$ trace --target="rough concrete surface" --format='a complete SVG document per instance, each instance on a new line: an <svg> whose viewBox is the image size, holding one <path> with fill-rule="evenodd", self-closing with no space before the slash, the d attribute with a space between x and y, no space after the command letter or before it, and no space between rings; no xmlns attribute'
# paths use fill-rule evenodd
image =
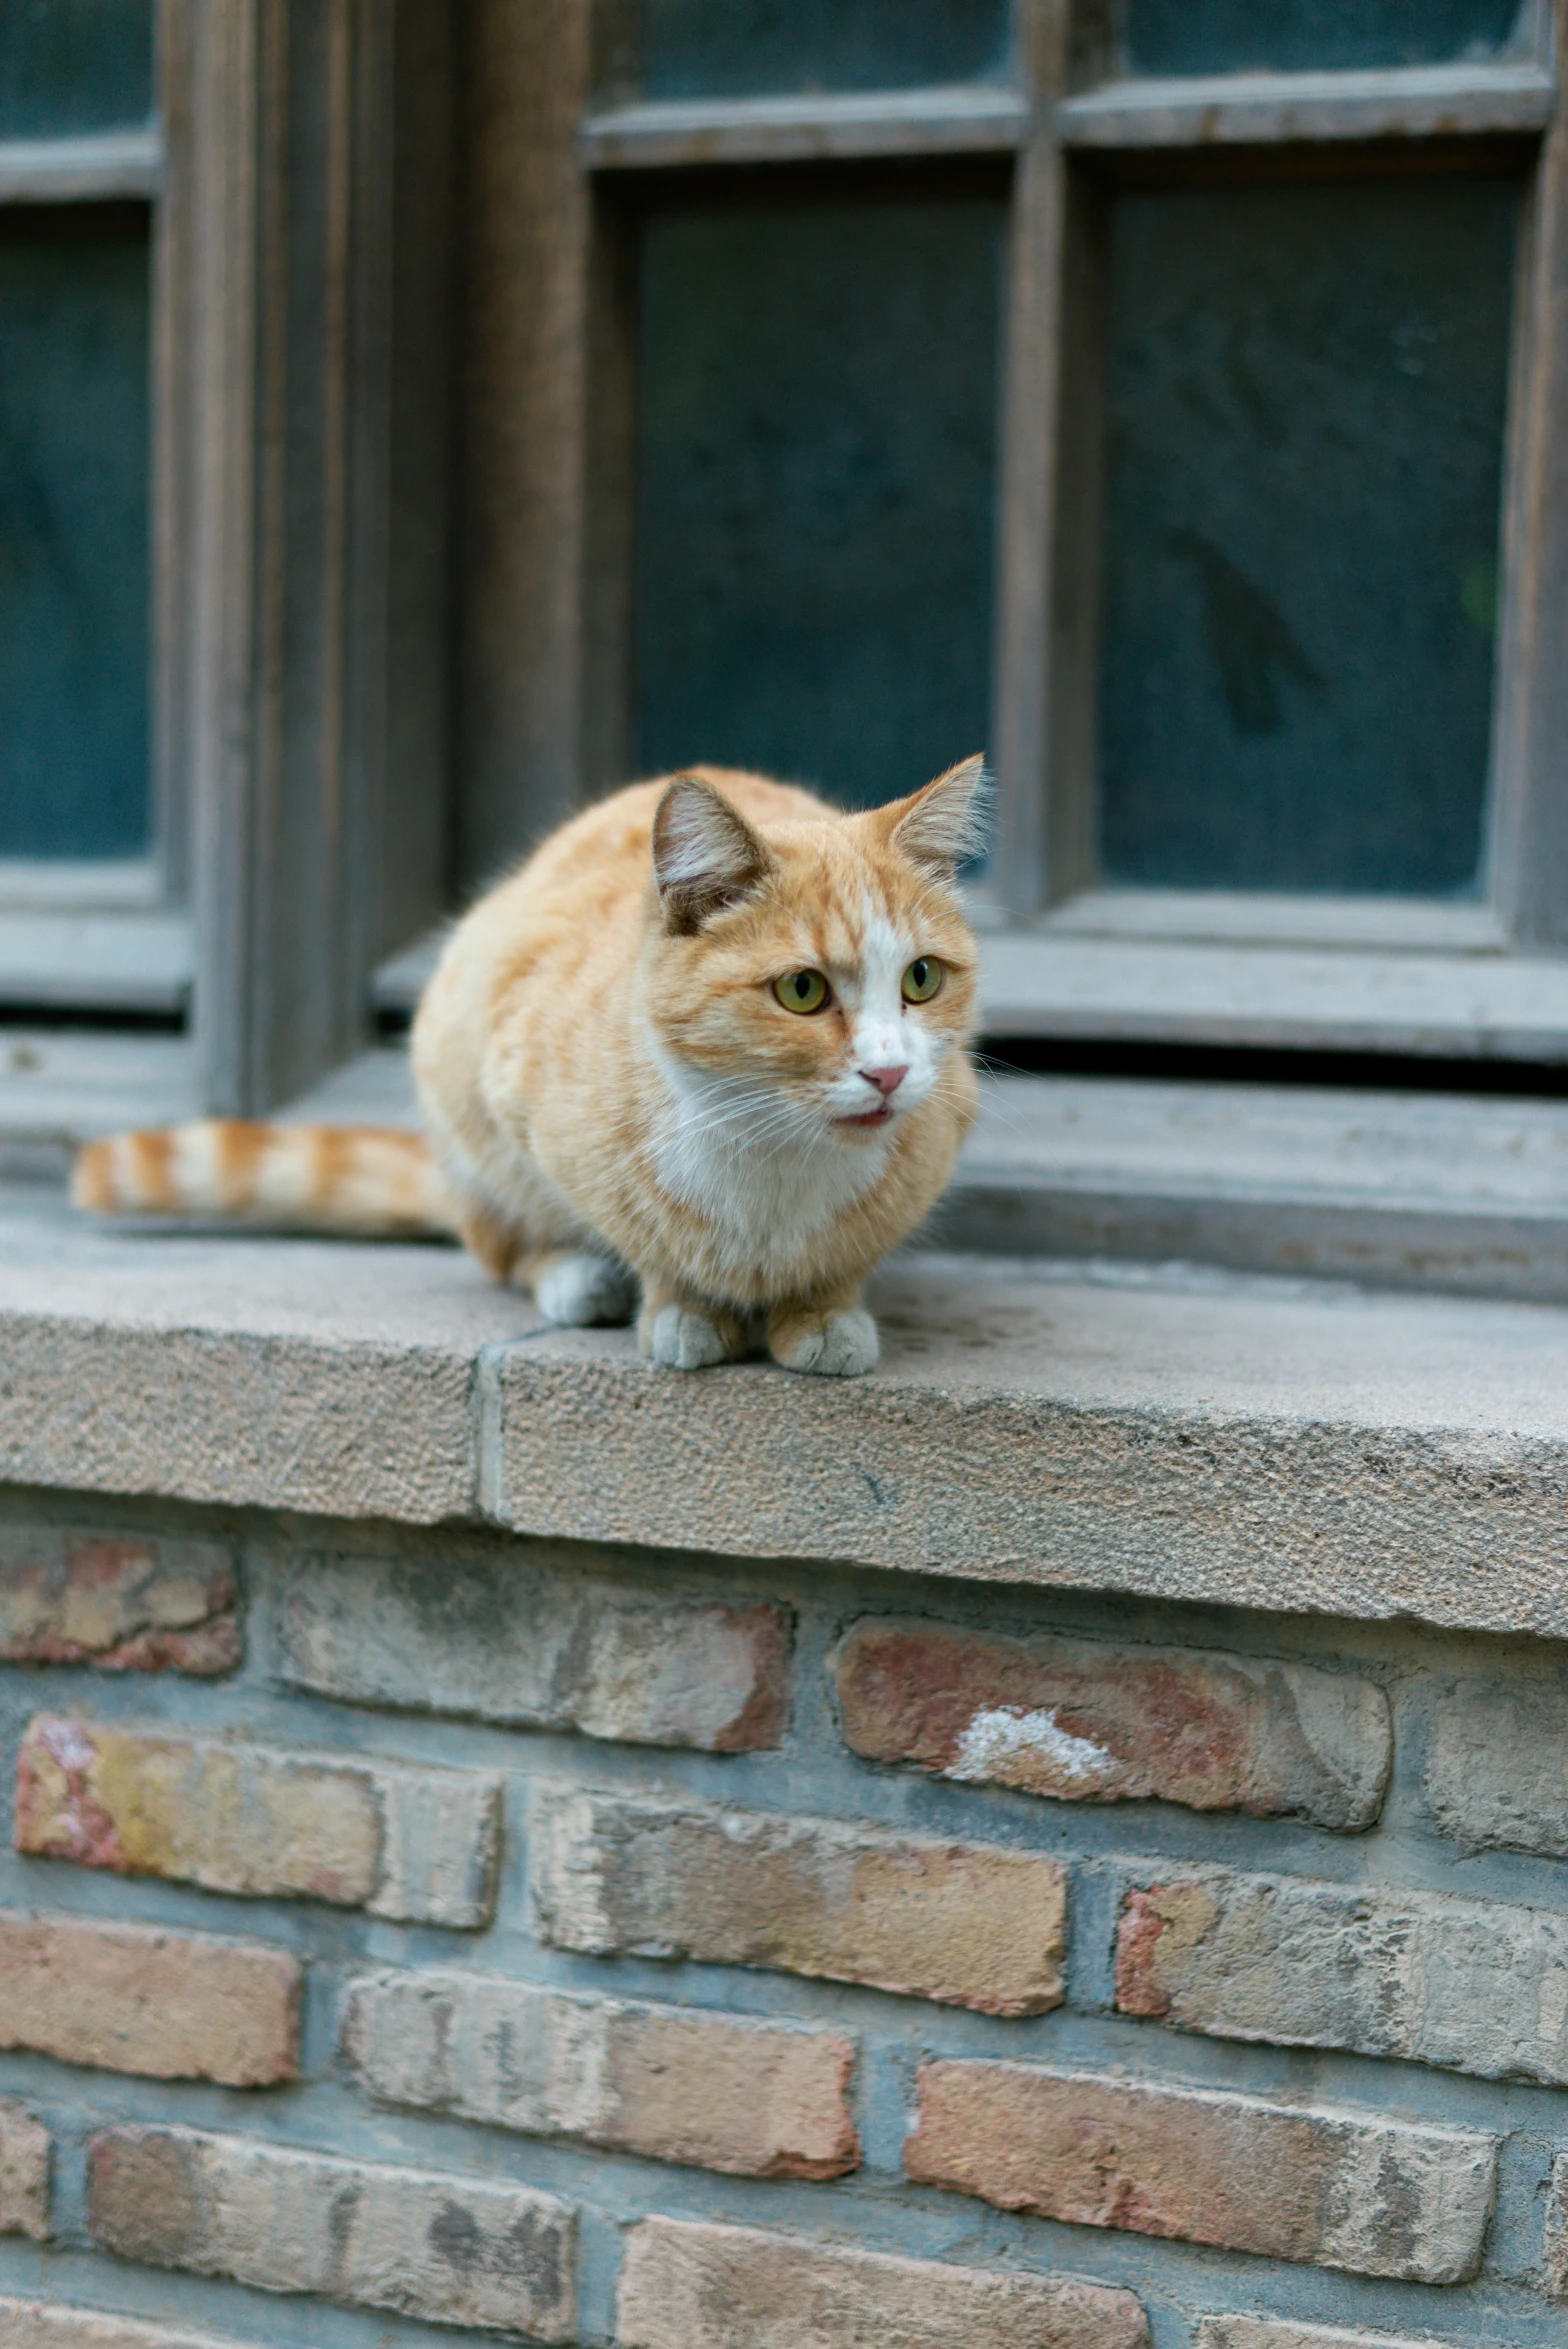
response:
<svg viewBox="0 0 1568 2349"><path fill-rule="evenodd" d="M538 1325L522 1296L492 1289L475 1267L449 1248L340 1247L254 1236L199 1238L157 1230L131 1236L92 1225L46 1194L31 1209L0 1212L0 1473L13 1482L239 1503L256 1502L428 1522L471 1512L475 1501L472 1396L477 1349Z"/></svg>
<svg viewBox="0 0 1568 2349"><path fill-rule="evenodd" d="M618 1339L564 1332L497 1356L499 1432L489 1502L501 1521L531 1533L702 1547L749 1556L797 1555L946 1574L1357 1616L1411 1615L1483 1627L1568 1632L1568 1316L1555 1310L1290 1290L1232 1279L1094 1282L972 1260L891 1269L878 1283L885 1367L848 1391L823 1383L780 1398L781 1373L744 1364L682 1382L650 1374Z"/></svg>
<svg viewBox="0 0 1568 2349"><path fill-rule="evenodd" d="M532 1535L853 1562L976 1578L1565 1635L1568 1619L1568 1313L1553 1307L1385 1296L1220 1274L1092 1273L991 1259L913 1259L878 1278L884 1366L862 1382L809 1381L754 1362L687 1377L649 1367L624 1332L544 1332L523 1298L491 1288L452 1250L99 1231L47 1200L0 1216L0 1477L72 1491L138 1492L422 1523L479 1515Z"/></svg>

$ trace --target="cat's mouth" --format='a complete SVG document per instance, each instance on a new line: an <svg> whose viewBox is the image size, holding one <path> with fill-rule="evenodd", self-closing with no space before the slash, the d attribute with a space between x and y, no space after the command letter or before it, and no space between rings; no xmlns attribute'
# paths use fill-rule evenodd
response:
<svg viewBox="0 0 1568 2349"><path fill-rule="evenodd" d="M833 1122L839 1126L859 1129L872 1129L884 1126L891 1122L895 1113L891 1103L884 1102L877 1107L863 1114L838 1118Z"/></svg>

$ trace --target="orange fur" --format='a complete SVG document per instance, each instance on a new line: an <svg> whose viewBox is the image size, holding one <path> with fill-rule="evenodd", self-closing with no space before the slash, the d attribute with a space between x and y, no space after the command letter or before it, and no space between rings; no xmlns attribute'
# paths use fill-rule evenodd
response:
<svg viewBox="0 0 1568 2349"><path fill-rule="evenodd" d="M644 1350L683 1368L729 1357L759 1337L783 1363L850 1374L875 1360L875 1333L857 1301L866 1273L921 1222L945 1186L977 1101L967 1050L975 1019L975 950L951 878L972 845L977 759L892 806L846 817L804 791L726 769L629 787L572 819L455 928L415 1019L413 1061L431 1156L409 1137L221 1124L93 1145L78 1163L80 1205L260 1212L336 1229L374 1229L376 1183L385 1185L385 1227L456 1229L494 1277L522 1281L560 1321L623 1320L639 1287ZM822 973L829 997L810 1017L784 1007L774 985L795 970ZM921 956L941 963L941 985L928 1001L905 1000L900 975Z"/></svg>
<svg viewBox="0 0 1568 2349"><path fill-rule="evenodd" d="M77 1207L100 1213L182 1213L242 1217L318 1232L382 1236L451 1233L456 1225L427 1145L418 1135L387 1129L275 1125L241 1120L202 1120L164 1131L131 1132L93 1142L78 1153L71 1194Z"/></svg>

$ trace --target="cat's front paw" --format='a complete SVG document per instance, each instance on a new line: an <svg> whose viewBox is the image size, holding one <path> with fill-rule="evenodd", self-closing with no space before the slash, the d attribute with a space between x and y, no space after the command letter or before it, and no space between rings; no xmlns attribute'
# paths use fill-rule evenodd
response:
<svg viewBox="0 0 1568 2349"><path fill-rule="evenodd" d="M578 1327L620 1325L630 1320L636 1307L637 1287L635 1277L622 1262L583 1251L554 1256L531 1280L535 1301L542 1315L557 1326Z"/></svg>
<svg viewBox="0 0 1568 2349"><path fill-rule="evenodd" d="M769 1349L775 1360L789 1369L821 1376L858 1377L874 1369L879 1361L879 1341L875 1321L869 1313L858 1307L815 1319L800 1314L776 1322L769 1335Z"/></svg>
<svg viewBox="0 0 1568 2349"><path fill-rule="evenodd" d="M685 1371L697 1370L718 1365L732 1358L734 1349L724 1331L705 1315L681 1306L671 1305L660 1308L652 1317L645 1334L646 1350L654 1364Z"/></svg>

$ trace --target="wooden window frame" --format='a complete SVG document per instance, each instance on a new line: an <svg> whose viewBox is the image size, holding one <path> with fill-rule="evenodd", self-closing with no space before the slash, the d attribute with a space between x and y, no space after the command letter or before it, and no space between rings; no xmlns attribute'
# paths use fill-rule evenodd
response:
<svg viewBox="0 0 1568 2349"><path fill-rule="evenodd" d="M193 930L185 906L185 801L173 777L156 716L164 701L157 669L162 642L158 550L166 539L166 506L175 436L178 361L161 329L181 226L181 204L186 180L177 50L159 40L160 78L150 122L105 131L0 139L0 206L30 208L112 202L145 203L150 213L152 431L150 491L153 631L150 645L149 838L146 852L134 858L93 861L0 859L0 1000L24 999L56 1008L80 1006L176 1013L188 995L194 962Z"/></svg>
<svg viewBox="0 0 1568 2349"><path fill-rule="evenodd" d="M160 0L189 119L190 190L166 328L181 348L179 464L170 495L163 656L171 762L191 805L191 885L197 937L194 1026L196 1098L207 1110L257 1114L292 1098L366 1043L373 967L443 910L448 896L446 641L453 45L448 11L413 0Z"/></svg>
<svg viewBox="0 0 1568 2349"><path fill-rule="evenodd" d="M161 860L140 904L9 905L0 933L18 964L54 957L85 1000L115 924L164 943L166 1001L193 978L191 1106L255 1114L297 1097L367 1041L374 974L488 872L629 768L634 388L627 174L764 168L995 156L1013 175L1000 448L995 728L1007 900L980 901L989 1031L1568 1059L1568 666L1557 657L1568 608L1568 401L1568 117L1554 67L1568 31L1568 0L1555 0L1539 58L1494 67L1086 86L1068 0L1018 0L1018 73L1005 85L887 95L650 106L629 90L623 0L159 0L160 144L113 166L156 177L155 751ZM1340 905L1290 900L1116 904L1087 887L1088 794L1059 786L1088 767L1095 403L1064 359L1095 296L1085 191L1128 160L1386 143L1416 148L1439 136L1527 142L1535 158L1510 416L1490 898L1481 908Z"/></svg>
<svg viewBox="0 0 1568 2349"><path fill-rule="evenodd" d="M417 0L157 0L158 116L146 133L0 147L0 196L32 201L135 194L154 203L153 716L155 852L136 867L0 873L0 1000L59 1011L190 1009L189 1108L252 1114L285 1102L366 1043L374 965L441 913L448 899L446 645L452 38L448 11Z"/></svg>
<svg viewBox="0 0 1568 2349"><path fill-rule="evenodd" d="M616 192L651 174L699 171L717 192L730 170L984 154L1013 159L998 485L997 611L992 752L998 782L1002 886L980 894L990 1031L1568 1060L1568 661L1568 443L1568 113L1557 65L1568 44L1568 0L1541 0L1531 53L1476 65L1158 81L1118 78L1095 54L1094 0L1016 0L1016 77L1005 84L821 97L652 102L637 97L628 65L628 0L534 0L526 10L474 0L470 62L469 344L474 403L464 409L467 547L460 711L473 874L628 772L633 387L628 249ZM1180 184L1195 171L1435 166L1445 145L1502 157L1525 183L1500 551L1502 593L1482 895L1477 903L1107 890L1094 874L1093 750L1099 511L1096 216L1107 190L1133 176ZM486 505L513 517L506 541L482 519ZM507 415L494 394L503 378L521 392Z"/></svg>

